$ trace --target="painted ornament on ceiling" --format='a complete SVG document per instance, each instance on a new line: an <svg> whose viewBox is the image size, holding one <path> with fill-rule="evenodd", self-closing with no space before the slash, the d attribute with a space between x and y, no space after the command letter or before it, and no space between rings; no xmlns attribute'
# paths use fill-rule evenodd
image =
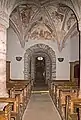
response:
<svg viewBox="0 0 81 120"><path fill-rule="evenodd" d="M13 28L16 32L19 38L21 44L26 45L24 44L30 40L51 40L55 42L56 41L58 48L59 51L63 51L62 50L66 45L66 41L70 35L70 34L73 30L76 23L76 19L73 12L67 7L65 7L58 5L54 4L50 4L48 5L44 3L44 5L40 0L40 4L37 6L34 4L29 4L25 3L27 4L20 5L17 7L15 9L12 13L10 17L10 21Z"/></svg>

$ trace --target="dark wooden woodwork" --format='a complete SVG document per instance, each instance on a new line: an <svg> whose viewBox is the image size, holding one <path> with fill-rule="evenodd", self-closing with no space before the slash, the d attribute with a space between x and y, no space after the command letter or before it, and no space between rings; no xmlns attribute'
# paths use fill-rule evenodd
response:
<svg viewBox="0 0 81 120"><path fill-rule="evenodd" d="M6 61L6 81L7 83L10 79L10 64L11 62L10 61Z"/></svg>
<svg viewBox="0 0 81 120"><path fill-rule="evenodd" d="M80 67L79 69L80 65L78 64L77 63L74 67L74 78L75 78L78 85L79 88L80 86Z"/></svg>
<svg viewBox="0 0 81 120"><path fill-rule="evenodd" d="M6 104L3 110L4 111L0 111L0 120L11 120L11 106L12 106L9 102L7 105Z"/></svg>

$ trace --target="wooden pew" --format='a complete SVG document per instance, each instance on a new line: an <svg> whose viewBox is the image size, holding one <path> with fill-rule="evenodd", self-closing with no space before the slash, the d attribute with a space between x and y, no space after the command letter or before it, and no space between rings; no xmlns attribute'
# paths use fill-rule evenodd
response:
<svg viewBox="0 0 81 120"><path fill-rule="evenodd" d="M79 93L79 90L77 85L76 84L76 83L68 81L64 82L65 81L60 82L62 81L59 82L55 81L57 82L52 82L51 92L50 96L51 94L52 99L56 106L62 118L65 119L65 103L66 105L65 100L66 96L70 96L72 98L77 98ZM71 119L72 117L71 115L71 117L69 116Z"/></svg>
<svg viewBox="0 0 81 120"><path fill-rule="evenodd" d="M7 87L10 92L10 93L13 93L11 92L12 91L12 87L13 87L13 91L14 91L14 93L16 94L16 93L20 93L20 91L23 91L24 100L26 100L26 102L29 100L31 94L31 83L30 82L26 84L21 84L19 83L20 84L16 83L15 85L14 83L8 83ZM14 87L13 86L14 86Z"/></svg>
<svg viewBox="0 0 81 120"><path fill-rule="evenodd" d="M75 89L76 85L78 89L78 85L74 82L69 81L65 80L61 81L63 82L59 81L53 81L51 84L51 88L50 92L51 90L50 94L52 98L53 97L52 94L55 95L56 93L57 88L59 85L59 87L63 86L65 90L65 88L71 89L72 88L73 90L73 86Z"/></svg>
<svg viewBox="0 0 81 120"><path fill-rule="evenodd" d="M16 96L14 95L20 94L20 116L22 117L23 114L25 109L26 109L26 107L31 95L31 82L26 80L20 80L12 79L14 80L10 79L9 82L8 80L6 84L7 88L7 89L9 93L9 97L15 98L14 97Z"/></svg>
<svg viewBox="0 0 81 120"><path fill-rule="evenodd" d="M20 120L19 116L19 112L20 108L19 109L20 103L20 99L19 95L16 95L15 98L0 98L0 103L10 103L8 104L12 105L11 118L14 118L16 120ZM7 110L7 112L8 112L8 111ZM8 120L8 119L7 118L7 120ZM9 120L10 120L10 119L9 118Z"/></svg>
<svg viewBox="0 0 81 120"><path fill-rule="evenodd" d="M5 115L4 111L0 111L0 120L5 120Z"/></svg>
<svg viewBox="0 0 81 120"><path fill-rule="evenodd" d="M6 104L3 110L4 111L0 110L0 120L11 120L11 106L12 106L9 102L7 105Z"/></svg>
<svg viewBox="0 0 81 120"><path fill-rule="evenodd" d="M21 117L23 114L25 109L30 98L31 92L31 82L28 80L29 81L25 80L20 80L14 79L10 79L10 61L7 61L6 64L7 67L6 68L7 73L6 71L7 74L6 76L7 80L6 83L7 89L9 93L9 97L12 98L14 98L18 93L20 97L20 107L19 105L20 109L20 114L22 114Z"/></svg>
<svg viewBox="0 0 81 120"><path fill-rule="evenodd" d="M57 97L59 93L59 89L63 86L64 89L73 89L73 87L76 88L76 85L77 87L78 89L78 86L76 84L76 83L68 81L64 80L66 81L63 80L62 82L60 81L54 81L51 83L51 87L50 94L55 104L56 104L56 97Z"/></svg>
<svg viewBox="0 0 81 120"><path fill-rule="evenodd" d="M23 83L22 81L22 85L20 82L19 84L19 81L15 83L15 82L16 81L7 83L7 88L9 92L10 96L11 97L15 97L15 95L20 94L20 116L22 117L23 114L26 108L28 102L30 98L31 92L31 82L27 83ZM13 86L14 86L14 87L13 88Z"/></svg>
<svg viewBox="0 0 81 120"><path fill-rule="evenodd" d="M81 98L76 98L72 99L74 98L68 99L68 95L67 97L66 104L66 117L67 115L66 120L80 120L81 118ZM80 112L79 110L80 108Z"/></svg>
<svg viewBox="0 0 81 120"><path fill-rule="evenodd" d="M60 113L63 118L65 118L65 114L66 100L66 96L70 97L69 98L69 99L73 99L74 97L74 99L78 97L78 91L76 86L74 89L74 87L70 89L62 87L61 89L60 87L59 93L57 98L58 104L57 106Z"/></svg>
<svg viewBox="0 0 81 120"><path fill-rule="evenodd" d="M55 94L55 90L56 88L55 87L59 86L64 85L64 84L69 82L69 80L53 80L55 81L51 81L50 84L49 92L51 96L52 97L53 97L52 94Z"/></svg>

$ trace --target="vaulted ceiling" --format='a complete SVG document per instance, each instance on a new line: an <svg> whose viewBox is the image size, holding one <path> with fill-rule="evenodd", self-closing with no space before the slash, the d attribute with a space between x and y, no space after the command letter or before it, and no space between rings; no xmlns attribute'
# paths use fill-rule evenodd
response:
<svg viewBox="0 0 81 120"><path fill-rule="evenodd" d="M63 49L65 42L68 37L73 29L76 28L77 28L77 22L76 18L77 17L78 21L80 18L79 18L81 7L80 9L81 1L81 0L15 0L6 0L6 2L5 4L5 0L1 0L3 4L2 3L3 7L5 5L9 12L10 23L13 28L18 36L22 47L24 47L26 41L27 42L30 40L51 40L55 42L57 42L58 47L60 51ZM9 10L11 10L11 14L10 12ZM13 7L11 7L12 4ZM9 2L12 1L14 2ZM76 17L74 16L76 15ZM9 6L10 5L10 8Z"/></svg>

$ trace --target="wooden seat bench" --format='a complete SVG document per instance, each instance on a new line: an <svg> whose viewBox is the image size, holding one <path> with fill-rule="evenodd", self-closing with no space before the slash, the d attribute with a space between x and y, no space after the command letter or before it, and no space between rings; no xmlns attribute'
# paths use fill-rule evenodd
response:
<svg viewBox="0 0 81 120"><path fill-rule="evenodd" d="M7 106L6 104L3 110L4 111L0 110L0 120L11 120L11 104L9 103L7 103Z"/></svg>
<svg viewBox="0 0 81 120"><path fill-rule="evenodd" d="M62 87L63 88L60 88L57 99L58 103L57 107L58 105L58 109L63 118L65 117L65 113L66 101L66 96L70 97L69 98L69 99L73 99L74 97L74 99L78 97L78 91L76 87L74 89L74 87L70 89Z"/></svg>
<svg viewBox="0 0 81 120"><path fill-rule="evenodd" d="M81 98L73 98L69 99L69 96L66 96L67 100L66 101L66 119L64 120L80 120L81 119L81 115L80 117L81 113ZM79 110L80 108L80 112Z"/></svg>
<svg viewBox="0 0 81 120"><path fill-rule="evenodd" d="M25 108L29 100L31 93L31 85L32 84L28 83L25 85L20 84L22 85L19 84L15 84L15 85L11 83L9 83L8 86L8 90L10 94L11 97L14 97L12 96L18 93L21 94L22 98L22 103L24 104ZM14 87L13 88L13 86L14 86Z"/></svg>
<svg viewBox="0 0 81 120"><path fill-rule="evenodd" d="M16 95L15 98L0 98L0 103L10 103L8 104L12 106L11 109L12 107L11 112L11 117L12 119L12 115L14 119L17 120L19 119L20 120L19 118L20 112L19 114L20 108L20 96L18 95Z"/></svg>
<svg viewBox="0 0 81 120"><path fill-rule="evenodd" d="M19 96L19 102L18 107L19 111L18 109L19 114L21 117L19 119L22 119L22 116L29 100L30 99L31 91L31 84L30 80L24 80L10 79L10 61L5 62L7 63L6 66L6 74L7 72L6 77L6 84L7 90L9 94L9 96L8 100L11 99L15 100L16 96L20 95ZM18 113L13 111L11 112L11 116L13 116L13 118L18 120L17 116L16 118L15 116L19 115L17 114L15 113ZM14 106L13 109L15 107L15 103L14 101L12 102ZM4 101L4 98L3 101L5 102L7 101Z"/></svg>
<svg viewBox="0 0 81 120"><path fill-rule="evenodd" d="M52 82L51 84L51 88L50 92L51 90L50 94L52 98L52 99L56 106L62 118L65 119L66 117L65 113L66 105L66 99L65 101L66 96L69 96L71 100L73 98L78 98L79 92L78 85L76 85L76 83L68 81L69 82L63 82L65 81L61 82L56 81L58 82ZM69 116L72 120L72 116L73 115Z"/></svg>
<svg viewBox="0 0 81 120"><path fill-rule="evenodd" d="M7 84L7 88L9 92L9 96L12 98L14 98L18 93L20 96L20 116L22 117L23 114L26 108L28 102L30 98L31 92L31 83L30 82L26 84L21 84L17 82L18 83L12 82L14 83L10 82L8 83Z"/></svg>

